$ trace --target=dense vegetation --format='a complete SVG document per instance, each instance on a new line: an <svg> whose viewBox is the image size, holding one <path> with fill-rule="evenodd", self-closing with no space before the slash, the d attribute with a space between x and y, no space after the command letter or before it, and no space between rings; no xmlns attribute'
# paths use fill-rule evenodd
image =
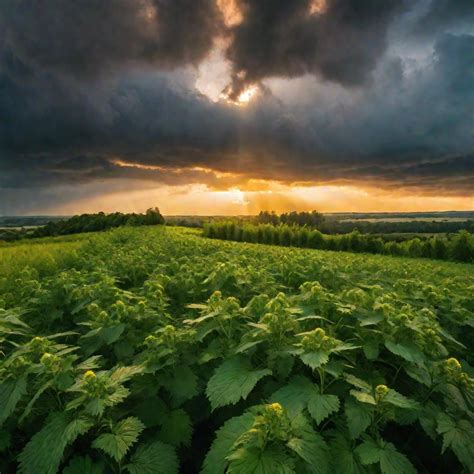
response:
<svg viewBox="0 0 474 474"><path fill-rule="evenodd" d="M409 233L429 234L438 233L451 233L466 230L474 234L474 219L437 221L421 220L424 214L406 214L412 217L402 221L384 220L384 214L373 214L381 219L372 221L364 220L364 214L355 214L358 219L350 219L351 215L342 215L334 214L324 215L316 211L306 212L292 212L279 215L273 212L263 211L254 218L255 223L276 225L281 224L295 225L316 228L321 232L329 234L348 233L357 230L362 233L378 234ZM404 214L387 214L389 219L394 219L396 215L404 216ZM460 213L461 219L467 216L471 216L471 213ZM443 216L449 216L451 213L439 213ZM370 218L368 213L366 219ZM437 216L436 212L432 216Z"/></svg>
<svg viewBox="0 0 474 474"><path fill-rule="evenodd" d="M248 223L255 224L269 223L275 225L283 224L305 226L312 229L316 229L325 234L343 234L350 233L356 230L364 234L371 234L386 241L396 241L400 242L417 237L421 240L429 238L434 234L443 234L456 233L464 229L474 234L474 213L470 212L429 213L355 214L322 214L315 211L309 212L292 212L279 215L264 211L256 216L167 216L166 221L167 225L197 228L202 228L206 224L231 220L240 225Z"/></svg>
<svg viewBox="0 0 474 474"><path fill-rule="evenodd" d="M349 234L333 235L326 235L317 230L306 227L283 225L239 223L232 221L215 221L204 225L204 235L211 238L248 242L312 248L404 256L456 260L454 261L470 262L474 261L474 236L466 231L461 231L450 238L438 236L423 240L415 238L401 242L392 241L386 242L382 238L353 231Z"/></svg>
<svg viewBox="0 0 474 474"><path fill-rule="evenodd" d="M314 210L310 212L297 212L295 211L278 215L274 212L262 211L256 216L256 222L263 224L271 224L275 225L280 224L284 224L315 227L320 227L326 219L322 214Z"/></svg>
<svg viewBox="0 0 474 474"><path fill-rule="evenodd" d="M343 233L349 233L356 229L362 233L379 234L431 234L454 233L464 230L474 233L474 219L463 221L421 221L416 219L409 221L368 221L360 220L354 221L325 220L318 228L321 232L330 234Z"/></svg>
<svg viewBox="0 0 474 474"><path fill-rule="evenodd" d="M161 225L166 223L158 208L150 208L143 214L135 214L137 213L126 214L118 212L107 214L101 212L94 214L83 214L60 220L51 220L47 224L31 230L23 229L12 230L8 229L0 230L0 240L11 241L20 240L24 238L31 238L66 235L89 232L102 231L122 226Z"/></svg>
<svg viewBox="0 0 474 474"><path fill-rule="evenodd" d="M147 228L124 228L102 233L30 241L0 249L0 472L81 474L88 473L172 474L177 472L290 474L295 473L457 473L474 471L473 381L474 271L471 265L242 244L205 239L188 230L161 227Z"/></svg>

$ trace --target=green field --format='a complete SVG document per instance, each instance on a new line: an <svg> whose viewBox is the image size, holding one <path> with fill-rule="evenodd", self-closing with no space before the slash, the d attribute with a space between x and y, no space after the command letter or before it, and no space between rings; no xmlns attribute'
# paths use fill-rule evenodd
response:
<svg viewBox="0 0 474 474"><path fill-rule="evenodd" d="M0 472L87 474L113 473L148 474L187 472L248 474L335 473L469 473L474 471L474 353L474 264L248 244L207 239L194 230L159 226L117 229L102 233L32 240L0 247Z"/></svg>

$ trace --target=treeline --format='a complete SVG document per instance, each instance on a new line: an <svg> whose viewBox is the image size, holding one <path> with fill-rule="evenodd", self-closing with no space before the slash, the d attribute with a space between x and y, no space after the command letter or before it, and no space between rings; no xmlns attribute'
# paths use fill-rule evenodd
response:
<svg viewBox="0 0 474 474"><path fill-rule="evenodd" d="M341 220L332 215L326 216L316 211L306 212L291 212L278 215L274 212L262 211L255 217L254 222L260 224L274 224L272 225L284 224L304 226L315 228L326 234L337 234L348 233L358 230L362 233L380 234L397 233L454 233L464 229L474 234L474 220L452 221L447 220L443 221L436 221L416 220L416 215L413 220L405 221L392 221L380 220L375 222L362 219L350 220L345 219Z"/></svg>
<svg viewBox="0 0 474 474"><path fill-rule="evenodd" d="M14 241L32 238L67 235L71 234L101 231L117 227L124 226L159 225L165 224L165 220L158 208L150 208L143 214L132 213L126 214L118 212L107 214L101 212L94 214L87 214L77 215L70 218L59 221L52 221L43 226L32 229L21 228L19 229L0 229L0 241Z"/></svg>
<svg viewBox="0 0 474 474"><path fill-rule="evenodd" d="M450 237L437 236L422 240L415 238L401 242L392 241L388 242L377 236L362 234L357 230L347 234L335 235L323 234L318 230L305 227L283 224L274 225L270 224L239 224L234 221L216 221L205 224L203 232L206 237L227 240L319 249L370 253L400 256L419 257L470 262L474 261L474 236L468 232L464 230Z"/></svg>
<svg viewBox="0 0 474 474"><path fill-rule="evenodd" d="M124 214L119 212L107 214L100 212L96 214L84 214L74 216L66 220L55 222L51 222L44 226L34 230L31 237L40 237L66 235L70 234L100 231L122 226L161 225L166 222L157 207L148 209L145 214L138 214L134 213L128 214Z"/></svg>
<svg viewBox="0 0 474 474"><path fill-rule="evenodd" d="M0 242L4 241L5 242L11 242L27 238L31 235L32 231L24 228L14 229L16 228L0 228Z"/></svg>
<svg viewBox="0 0 474 474"><path fill-rule="evenodd" d="M362 233L381 234L389 234L418 233L423 234L446 233L453 233L466 230L474 234L474 220L458 221L422 221L418 220L408 221L384 221L382 220L373 222L361 220L353 221L340 221L328 219L317 228L322 232L330 234L339 233L349 233L356 229Z"/></svg>
<svg viewBox="0 0 474 474"><path fill-rule="evenodd" d="M264 224L271 224L275 225L280 224L284 224L314 227L320 227L325 220L324 215L314 210L310 212L298 212L294 211L277 215L274 211L270 212L266 211L261 211L255 219L257 223Z"/></svg>

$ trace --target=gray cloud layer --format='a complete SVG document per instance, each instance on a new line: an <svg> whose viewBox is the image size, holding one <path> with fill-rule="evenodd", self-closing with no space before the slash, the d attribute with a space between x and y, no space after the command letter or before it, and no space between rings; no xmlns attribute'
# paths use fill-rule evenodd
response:
<svg viewBox="0 0 474 474"><path fill-rule="evenodd" d="M272 0L240 0L241 9L245 12L244 21L232 30L232 42L227 52L227 57L233 62L234 80L230 89L236 97L246 83L257 82L268 76L295 77L310 73L315 73L328 80L336 81L348 86L359 85L368 80L370 73L386 47L386 37L387 27L396 7L401 5L399 0L386 0L382 7L380 2L336 0L321 3L321 13L310 14L312 1L308 0Z"/></svg>
<svg viewBox="0 0 474 474"><path fill-rule="evenodd" d="M16 187L46 187L68 183L77 185L99 179L148 179L167 183L203 179L192 171L173 173L172 169L202 167L285 181L371 181L387 187L409 186L438 192L455 189L459 195L472 195L474 182L474 10L471 0L429 0L380 2L372 0L328 0L322 13L310 15L310 0L279 1L239 0L243 22L227 29L215 0L47 0L3 1L0 5L0 193L5 198ZM225 53L234 76L230 88L237 94L243 84L262 83L265 93L246 109L211 101L193 88L193 67L204 61L219 34L227 36L229 43ZM298 79L311 86L296 92L297 101L270 91L273 78ZM162 171L117 166L116 160L171 169L171 174ZM15 211L16 203L6 210ZM288 91L295 85L289 80Z"/></svg>

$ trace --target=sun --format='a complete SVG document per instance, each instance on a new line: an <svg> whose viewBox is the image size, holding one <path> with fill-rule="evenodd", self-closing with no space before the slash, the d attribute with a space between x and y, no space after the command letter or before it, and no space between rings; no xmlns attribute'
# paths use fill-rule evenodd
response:
<svg viewBox="0 0 474 474"><path fill-rule="evenodd" d="M249 103L256 95L258 91L258 87L256 86L250 86L241 92L237 99L237 103L241 105L244 105Z"/></svg>
<svg viewBox="0 0 474 474"><path fill-rule="evenodd" d="M259 91L259 87L256 85L252 85L245 88L235 99L231 98L229 93L225 92L221 93L220 97L227 102L234 105L239 106L246 106L255 98Z"/></svg>

